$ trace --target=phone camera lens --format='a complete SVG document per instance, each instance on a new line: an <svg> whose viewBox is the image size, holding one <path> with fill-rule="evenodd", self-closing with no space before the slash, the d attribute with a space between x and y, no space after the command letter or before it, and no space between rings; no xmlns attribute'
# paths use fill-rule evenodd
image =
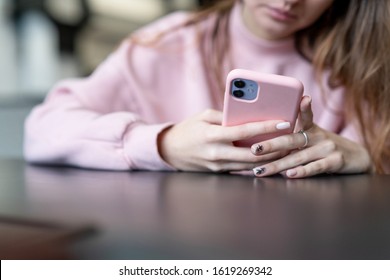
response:
<svg viewBox="0 0 390 280"><path fill-rule="evenodd" d="M237 80L234 82L234 86L238 88L244 88L246 84L245 83L243 80Z"/></svg>
<svg viewBox="0 0 390 280"><path fill-rule="evenodd" d="M244 96L244 92L241 90L234 90L233 92L233 96L237 98L242 98Z"/></svg>

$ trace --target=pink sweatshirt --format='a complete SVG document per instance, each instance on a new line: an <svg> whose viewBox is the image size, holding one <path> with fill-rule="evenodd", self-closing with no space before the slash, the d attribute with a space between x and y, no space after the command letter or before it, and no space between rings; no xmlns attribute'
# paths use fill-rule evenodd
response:
<svg viewBox="0 0 390 280"><path fill-rule="evenodd" d="M223 92L210 88L208 80L211 76L201 59L202 55L196 42L197 28L190 26L171 33L164 38L159 49L135 45L127 40L98 67L90 77L59 82L50 92L43 103L35 108L25 122L25 159L30 162L68 164L81 167L117 170L142 169L151 170L174 170L160 158L157 148L157 136L166 127L210 108L222 110L223 104ZM343 107L343 90L328 90L325 102L319 86L316 82L311 64L301 57L295 49L293 40L270 42L257 38L248 31L242 21L239 4L231 12L230 29L232 41L232 60L235 68L240 68L295 77L302 81L305 87L305 94L312 95L315 123L328 130L339 133L353 140L359 140L351 124L346 126L341 112ZM179 24L188 18L189 14L181 12L167 16L142 29L145 34L152 34ZM202 23L201 28L211 29L212 20L207 20ZM130 49L132 50L131 61L129 57Z"/></svg>

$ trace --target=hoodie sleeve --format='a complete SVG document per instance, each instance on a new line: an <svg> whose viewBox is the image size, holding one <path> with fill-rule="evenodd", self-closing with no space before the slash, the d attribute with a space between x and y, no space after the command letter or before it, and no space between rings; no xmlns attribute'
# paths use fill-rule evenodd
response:
<svg viewBox="0 0 390 280"><path fill-rule="evenodd" d="M131 84L131 77L129 77L128 56L131 47L129 42L125 42L98 67L91 76L83 79L66 80L56 85L51 91L42 104L33 109L25 123L25 136L24 149L25 159L30 162L56 164L66 164L80 167L113 170L129 170L133 169L156 170L173 170L173 168L163 161L158 152L157 139L160 132L172 124L168 123L151 124L141 118L139 105L135 102L132 91L136 90Z"/></svg>

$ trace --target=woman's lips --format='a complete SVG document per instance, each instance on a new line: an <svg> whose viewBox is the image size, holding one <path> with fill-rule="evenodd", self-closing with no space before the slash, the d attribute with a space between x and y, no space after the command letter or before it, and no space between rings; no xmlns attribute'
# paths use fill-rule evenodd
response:
<svg viewBox="0 0 390 280"><path fill-rule="evenodd" d="M286 22L291 21L296 19L297 17L296 15L288 11L283 10L278 8L270 7L268 7L269 13L272 18L278 21L284 21Z"/></svg>

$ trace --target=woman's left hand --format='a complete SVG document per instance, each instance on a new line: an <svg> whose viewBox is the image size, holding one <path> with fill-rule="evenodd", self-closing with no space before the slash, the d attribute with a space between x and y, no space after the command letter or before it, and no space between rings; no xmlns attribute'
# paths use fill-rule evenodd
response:
<svg viewBox="0 0 390 280"><path fill-rule="evenodd" d="M259 177L267 176L283 172L288 178L301 178L323 173L360 173L370 171L372 164L370 156L366 148L359 144L336 134L323 129L313 123L313 113L311 107L311 97L305 96L302 100L300 107L300 122L301 132L291 134L282 136L252 145L252 152L257 155L264 155L270 153L281 151L291 151L288 155L282 158L255 168L253 170L255 175Z"/></svg>

